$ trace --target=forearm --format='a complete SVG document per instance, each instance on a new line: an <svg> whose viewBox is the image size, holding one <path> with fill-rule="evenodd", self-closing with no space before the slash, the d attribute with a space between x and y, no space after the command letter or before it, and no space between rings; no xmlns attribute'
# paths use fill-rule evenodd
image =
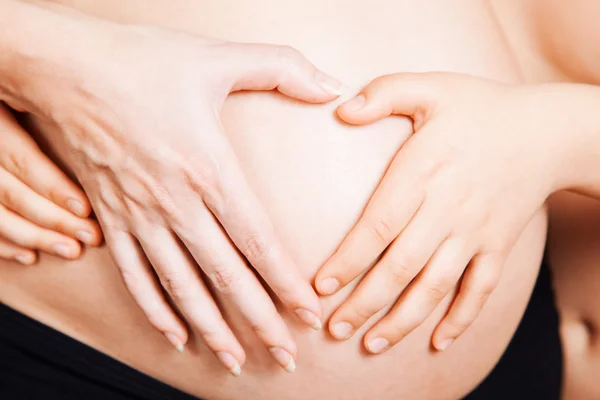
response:
<svg viewBox="0 0 600 400"><path fill-rule="evenodd" d="M557 189L569 189L596 198L600 200L600 87L590 85L568 84L545 85L538 100L550 105L546 112L547 120L551 122L549 134L558 135L563 138L564 147L558 150L557 154L563 153L565 157L561 159L558 172Z"/></svg>
<svg viewBox="0 0 600 400"><path fill-rule="evenodd" d="M59 8L50 10L46 7L23 1L11 0L0 0L0 99L14 107L32 112L40 111L39 98L60 97L60 92L48 97L46 92L60 86L61 80L73 78L70 72L74 70L97 40L93 26L88 19L96 23L97 19L85 16L77 17L63 11Z"/></svg>

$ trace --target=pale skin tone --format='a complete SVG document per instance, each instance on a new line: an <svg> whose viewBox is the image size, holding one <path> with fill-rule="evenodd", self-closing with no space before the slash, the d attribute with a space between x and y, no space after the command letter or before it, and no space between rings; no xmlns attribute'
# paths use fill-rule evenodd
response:
<svg viewBox="0 0 600 400"><path fill-rule="evenodd" d="M83 191L77 186L54 164L44 154L28 134L22 129L6 106L0 102L0 136L2 140L2 147L0 151L0 258L16 261L25 265L34 264L37 258L37 250L68 259L76 259L82 251L80 242L97 247L100 243L102 238L100 229L96 222L88 217L91 212L91 207Z"/></svg>
<svg viewBox="0 0 600 400"><path fill-rule="evenodd" d="M68 158L97 215L107 244L131 293L152 324L181 352L187 339L187 329L164 297L161 285L191 325L199 332L206 344L232 374L237 375L246 358L243 348L223 319L200 270L212 288L236 305L281 367L290 372L295 368L296 345L269 295L249 266L253 267L282 303L310 327L321 329L319 299L279 241L265 211L250 188L221 129L218 112L229 92L243 90L273 90L308 103L323 103L337 98L341 84L316 68L295 49L279 46L229 43L156 28L118 25L57 8L53 12L21 2L7 0L0 2L1 21L4 50L0 56L0 98L12 107L33 114L54 133L47 139L68 149ZM47 29L57 31L56 46L40 41Z"/></svg>
<svg viewBox="0 0 600 400"><path fill-rule="evenodd" d="M284 93L286 91L284 83L279 81L275 82L270 81L271 78L267 79L270 82L266 83L261 83L257 85L259 86L252 86L256 83L254 81L255 79L253 74L253 77L248 79L253 80L252 85L248 86L243 85L239 87L238 88L235 84L231 85L231 86L228 90L250 89L269 89L274 87L275 86L279 86L280 89L283 89ZM217 354L224 363L228 369L232 370L236 367L233 363L238 362L239 364L239 358L243 358L243 356L237 357L240 353L237 353L233 355L230 353L224 350L219 350L221 351L216 351ZM476 282L480 282L481 286L481 287L476 288L476 289L484 294L490 292L492 287L493 288L496 277L493 279L488 276L486 281L481 280L481 281L476 280ZM31 107L26 107L28 106L27 101L34 102L30 99L22 99L17 97L19 96L14 96L14 94L12 94L13 97L9 99L13 101L14 101L14 106L15 106L21 109L27 110L28 108L32 110L35 108L30 106L32 105L28 105ZM313 326L318 326L318 316L316 320L313 318L317 315L315 312L302 308L304 309L300 309L301 310L305 311L303 310L309 311L308 317L305 316L308 314L300 313L300 315L310 326L311 322ZM289 366L290 358L288 357L292 357L295 356L292 349L292 351L288 351L288 348L284 349L287 354L283 354L284 358L281 358L282 362L281 361L282 366L287 367ZM296 88L289 93L287 93L301 98L301 99L309 101L325 101L328 99L314 98L306 98L302 96L307 96L307 94L306 93L298 95L299 94L293 91L298 89ZM184 343L185 339L182 339L179 335L180 332L174 333L169 331L165 333L173 334L175 335L175 339L174 340L171 336L170 339L173 339L175 345L179 347L179 345ZM469 306L472 312L473 309L473 308L477 310L478 308L478 304L482 302L478 299L472 298L470 302L468 300L466 303L470 304ZM453 339L453 337L447 338L442 337L440 340L436 341L434 337L434 346L437 343L436 347L440 348L444 347L443 343L446 343L448 339ZM72 138L74 137L69 137L67 133L62 131L59 129L60 132L64 134L63 138L68 141L71 140L76 140L74 141L81 139L81 137L75 137L75 139ZM169 210L161 209L159 209L157 213L153 214L160 220L164 218L162 214ZM283 56L293 58L298 56L297 53L293 52L292 50L286 49L285 48L284 52L291 53L289 54ZM344 117L343 112L341 109L340 116L344 119L345 119L349 122L359 124L361 123L365 123L367 122L353 121L355 122L352 121L352 117L346 118ZM133 230L134 229L130 226L122 227L122 226L117 229L117 231L126 231L130 234L129 230ZM144 198L140 199L134 198L136 204L134 205L138 206L140 202L142 204L148 204L143 202L148 200L148 198ZM230 279L224 279L226 280L221 279L220 274L219 272L219 277L218 282L216 282L218 289L219 283L220 282L228 282L228 287L231 282L230 283ZM463 244L459 242L459 245L452 246L448 246L448 247L456 249L459 248L465 248L469 246L463 246ZM91 153L86 155L83 157L88 157L88 159L93 159L93 156L99 154L97 153ZM98 179L92 172L88 171L89 177L88 179ZM235 243L236 242L235 235L232 236L232 235L227 229L227 226L225 226L225 230L227 230L227 232L228 236L229 234ZM281 346L274 346L266 340L267 345L271 348L275 348L280 349ZM267 68L268 72L272 75L273 75L273 72L277 72L274 75L277 75L277 73L281 73L279 70L278 72L276 67L275 71L274 71ZM505 238L507 242L511 243L511 239L514 240L513 236L507 235L508 239L506 238ZM410 331L410 325L407 330L405 327L404 332L403 332L401 328L400 332L400 336L407 331ZM263 79L264 79L264 76L258 73L257 78L258 80ZM115 190L116 193L117 191L122 190L125 192L126 189L124 184L119 190ZM150 260L155 268L156 268L156 264L160 264L160 260L157 261L159 262L152 262L152 260ZM460 330L458 333L450 335L446 335L448 336L452 336L456 337L463 330ZM136 235L139 235L139 233L133 233L133 237L134 237L139 240L140 238ZM194 254L193 255L197 258L204 256L198 252L198 255ZM394 343L395 338L391 338L389 341L390 345ZM274 352L274 357L275 355L276 359L280 357L277 356L282 354L280 353ZM212 209L210 209L211 215L215 215L216 211ZM329 97L333 98L335 95L335 93L329 93ZM130 207L127 204L123 205L121 203L121 207L126 208ZM445 294L444 289L437 294L440 295ZM434 300L431 305L431 306L435 306L436 302L437 302L435 298ZM232 363L232 359L225 356L231 356L236 360ZM148 239L151 240L163 240L160 238L151 238L153 239ZM122 249L124 251L121 253L126 255L127 251L128 250ZM465 309L469 310L469 308L465 306L459 309ZM418 324L420 316L416 316L417 321L417 325ZM83 174L79 170L77 175L81 174L85 175L85 171ZM284 81L288 79L281 79L281 75L280 77L276 79L282 80ZM147 265L146 261L144 261L139 263L143 264ZM311 73L313 77L314 75L314 70L311 70ZM150 148L146 148L146 152L150 152ZM174 192L176 190L174 186L171 188ZM125 262L125 264L136 264L129 262ZM458 278L459 277L454 276L455 281L455 283ZM256 47L252 49L256 51L259 49ZM187 243L185 243L186 246L193 247ZM205 247L204 249L200 249L204 251L208 250ZM203 203L207 203L206 199L205 198ZM278 48L278 53L280 52L281 48ZM143 231L145 230L142 228L137 228ZM183 234L177 232L178 236ZM465 254L471 252L469 251L465 251ZM472 268L470 266L466 273ZM224 160L227 160L227 157L223 157ZM105 228L106 230L106 226L110 226L105 223ZM451 251L448 251L447 254L451 254ZM285 297L282 298L281 294L279 298L285 299ZM129 250L133 249L134 247L133 245ZM496 257L501 258L501 254ZM269 306L264 309L269 310ZM122 210L121 210L124 215L126 213ZM299 310L299 309L300 308L296 308L293 310ZM115 208L111 206L110 206L107 208ZM182 336L185 336L185 333L182 333ZM199 155L204 153L200 152L199 151ZM207 336L211 337L214 335L208 335ZM518 232L518 228L514 230ZM247 251L243 254L247 255ZM315 94L311 94L309 97L314 95ZM232 189L232 194L235 190ZM114 212L114 209L109 210ZM147 212L147 209L142 211ZM118 216L121 216L117 211ZM459 276L461 275L456 273L454 273ZM532 195L531 197L537 197L533 195ZM208 203L208 208L210 208L210 206ZM224 224L223 220L220 222ZM211 235L207 235L207 237L209 236L213 237ZM240 265L240 270L242 270L242 268ZM459 296L459 300L461 298L460 294ZM427 307L425 307L426 312L427 311ZM186 317L188 317L189 319L189 317L186 313ZM226 96L227 92L223 95ZM473 256L475 253L475 251L471 251L474 253ZM291 55L292 52L295 55ZM308 68L314 68L312 66ZM300 70L302 70L301 66L300 68L299 66ZM323 97L323 94L319 95ZM22 101L26 101L23 104ZM93 143L96 145L99 143ZM86 183L84 181L84 187ZM102 199L103 202L106 199ZM107 210L106 213L110 213ZM466 254L464 257L468 257ZM500 264L498 261L496 264ZM462 289L460 293L463 293ZM175 296L176 298L181 296ZM257 296L253 296L254 299ZM473 304L475 304L475 307L473 307ZM418 308L421 305L417 305ZM464 325L468 325L468 323L466 324L462 324ZM164 330L160 330L164 332L166 331ZM95 150L92 148L91 151ZM122 173L121 169L119 172ZM540 205L543 200L542 200L540 203L539 201ZM254 247L252 246L246 246L249 247ZM204 154L209 154L206 152ZM93 176L94 176L94 178L90 178ZM132 211L128 209L127 211ZM117 221L116 219L112 221ZM116 256L117 260L118 262L118 256L117 258ZM461 327L461 329L462 329L465 327ZM216 346L213 346L213 350L214 348ZM256 222L254 221L249 221L252 222ZM455 301L458 303L458 300ZM475 316L477 314L475 313L474 313ZM219 44L222 42L218 42ZM302 62L299 64L303 64ZM260 77L258 76L262 76L262 78ZM320 76L321 80L322 76ZM237 196L239 197L239 193ZM490 234L490 236L494 236L492 235ZM143 244L142 242L142 246L143 248ZM113 248L113 252L114 254L114 250ZM251 256L250 259L252 261ZM136 262L138 261L140 260L136 260ZM292 286L291 284L288 286ZM453 314L449 314L449 316L451 315ZM285 82L288 83L289 85L289 82ZM410 115L409 113L406 114ZM146 136L145 139L147 140ZM138 178L139 180L139 177L135 177ZM235 182L235 179L231 179L234 180ZM239 249L242 250L243 252L243 249ZM458 250L455 251L459 252ZM267 283L269 284L268 280ZM173 295L172 293L169 294ZM469 315L474 314L472 313ZM398 338L396 341L399 340ZM321 89L323 89L322 86ZM335 90L332 91L335 92ZM195 123L198 124L198 122ZM181 172L181 170L178 171ZM224 195L223 198L225 198ZM523 213L526 214L526 212ZM262 250L261 253L263 253ZM117 187L119 186L118 184ZM217 217L218 219L218 214ZM160 271L159 274L160 276ZM135 297L135 292L134 295Z"/></svg>
<svg viewBox="0 0 600 400"><path fill-rule="evenodd" d="M532 86L508 86L472 77L453 74L432 73L428 74L397 74L378 78L365 87L361 94L338 108L338 115L349 124L364 125L392 115L403 115L413 118L415 132L398 153L359 221L335 253L317 274L316 287L321 294L334 293L368 269L368 273L352 295L331 317L329 328L334 337L345 340L374 314L389 304L396 304L366 335L364 341L367 350L375 354L383 353L420 325L460 280L460 288L450 309L433 334L432 345L439 350L445 350L474 321L497 283L506 257L524 227L550 194L563 189L571 189L600 199L600 119L597 112L600 105L600 89L594 86L561 84Z"/></svg>

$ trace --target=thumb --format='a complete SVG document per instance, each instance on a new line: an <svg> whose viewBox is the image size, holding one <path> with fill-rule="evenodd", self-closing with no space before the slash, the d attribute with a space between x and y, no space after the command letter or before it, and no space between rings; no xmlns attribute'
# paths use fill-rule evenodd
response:
<svg viewBox="0 0 600 400"><path fill-rule="evenodd" d="M231 91L250 90L262 91L276 89L286 96L311 103L322 103L330 101L338 97L342 91L342 83L319 70L297 50L291 47L285 46L262 44L241 44L236 43L227 45L233 52L234 59L228 64L230 67Z"/></svg>
<svg viewBox="0 0 600 400"><path fill-rule="evenodd" d="M415 131L419 129L431 115L433 110L445 93L444 84L448 74L442 73L398 73L379 77L370 82L357 96L341 105L337 111L341 119L353 125L366 125L392 115L403 115L413 119Z"/></svg>

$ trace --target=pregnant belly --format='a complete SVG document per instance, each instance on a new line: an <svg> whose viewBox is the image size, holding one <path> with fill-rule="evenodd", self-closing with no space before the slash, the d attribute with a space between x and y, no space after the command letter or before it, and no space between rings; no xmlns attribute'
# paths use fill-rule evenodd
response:
<svg viewBox="0 0 600 400"><path fill-rule="evenodd" d="M240 378L229 377L194 334L184 354L175 353L162 336L152 330L127 293L105 249L89 250L80 261L68 263L44 256L38 266L27 268L0 262L0 300L156 378L201 397L211 399L417 399L458 398L474 387L491 369L506 346L523 313L539 267L545 236L545 215L540 212L525 230L508 262L498 290L492 295L476 324L445 353L434 353L430 345L431 332L446 310L449 298L422 326L383 356L367 356L361 349L362 330L347 342L335 342L324 333L315 333L297 324L293 318L285 316L299 346L298 370L288 375L276 367L253 333L226 304L227 317L248 353L248 361ZM321 68L344 81L353 91L377 75L398 71L446 70L470 73L507 81L517 80L512 64L484 1L426 1L419 0L355 2L331 1L169 1L71 1L61 2L117 21L155 24L229 40L290 44L301 50ZM223 123L247 176L271 216L277 230L307 279L311 278L356 221L394 154L411 133L411 124L403 118L391 118L369 127L355 128L344 125L334 117L334 104L319 106L299 104L272 93L244 93L231 96L223 111ZM327 317L347 295L347 291L322 301Z"/></svg>

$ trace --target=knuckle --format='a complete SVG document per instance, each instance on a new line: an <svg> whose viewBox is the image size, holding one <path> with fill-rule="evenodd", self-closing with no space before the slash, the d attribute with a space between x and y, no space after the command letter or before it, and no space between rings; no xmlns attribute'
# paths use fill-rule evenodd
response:
<svg viewBox="0 0 600 400"><path fill-rule="evenodd" d="M286 45L278 45L277 48L277 55L278 61L283 68L286 69L292 67L298 63L303 61L304 58L300 51L299 51L293 47Z"/></svg>
<svg viewBox="0 0 600 400"><path fill-rule="evenodd" d="M446 277L440 277L430 282L427 286L427 293L430 297L436 301L441 301L449 292L453 286L453 282L450 278Z"/></svg>
<svg viewBox="0 0 600 400"><path fill-rule="evenodd" d="M0 201L7 207L14 210L18 205L22 203L23 199L20 200L15 192L9 188L0 188Z"/></svg>
<svg viewBox="0 0 600 400"><path fill-rule="evenodd" d="M244 241L244 248L242 251L245 256L248 260L254 267L259 268L263 266L269 258L271 253L271 246L267 242L263 236L256 234L247 237Z"/></svg>
<svg viewBox="0 0 600 400"><path fill-rule="evenodd" d="M384 245L388 245L396 236L392 226L392 222L390 218L386 216L380 216L377 220L372 226L372 232L375 239L380 243Z"/></svg>
<svg viewBox="0 0 600 400"><path fill-rule="evenodd" d="M177 271L173 271L166 273L162 274L161 279L162 284L165 289L170 295L173 299L178 300L185 300L189 298L192 294L192 287L193 289L192 279L187 278L184 273Z"/></svg>
<svg viewBox="0 0 600 400"><path fill-rule="evenodd" d="M267 326L261 321L252 321L248 323L251 330L259 337L264 338L269 337L270 331Z"/></svg>
<svg viewBox="0 0 600 400"><path fill-rule="evenodd" d="M473 320L464 315L458 315L448 320L447 323L448 328L455 334L459 334L465 331L472 324Z"/></svg>
<svg viewBox="0 0 600 400"><path fill-rule="evenodd" d="M130 290L131 291L135 292L139 282L139 280L136 275L136 274L132 272L129 268L125 267L121 267L119 268L121 275L121 276L125 284Z"/></svg>
<svg viewBox="0 0 600 400"><path fill-rule="evenodd" d="M378 92L382 90L386 90L388 88L390 81L391 80L395 79L399 79L396 75L392 74L388 74L388 75L379 76L373 79L368 86L369 90L372 92Z"/></svg>
<svg viewBox="0 0 600 400"><path fill-rule="evenodd" d="M207 345L209 347L212 349L219 346L217 345L222 342L223 335L218 332L209 330L201 330L200 333L202 339Z"/></svg>
<svg viewBox="0 0 600 400"><path fill-rule="evenodd" d="M241 283L241 279L240 274L233 269L228 267L224 267L220 266L213 269L208 275L209 278L216 290L223 294L230 294L236 291L239 287Z"/></svg>
<svg viewBox="0 0 600 400"><path fill-rule="evenodd" d="M199 193L206 205L217 214L222 214L222 209L225 204L220 170L216 161L208 162L188 161L179 164L179 172L184 178L186 183L194 192Z"/></svg>
<svg viewBox="0 0 600 400"><path fill-rule="evenodd" d="M346 311L351 320L356 321L366 321L379 311L374 305L368 304L354 304L349 306L349 309Z"/></svg>
<svg viewBox="0 0 600 400"><path fill-rule="evenodd" d="M399 255L391 256L387 262L389 266L388 270L391 276L395 282L402 284L409 282L412 278L412 270L410 265L415 265L407 258Z"/></svg>
<svg viewBox="0 0 600 400"><path fill-rule="evenodd" d="M481 296L486 298L495 290L498 285L499 281L499 274L491 274L486 277L482 281L479 286L478 290Z"/></svg>
<svg viewBox="0 0 600 400"><path fill-rule="evenodd" d="M29 163L27 157L21 153L17 154L17 153L10 152L5 154L3 158L3 164L8 170L21 177L26 177L29 173Z"/></svg>
<svg viewBox="0 0 600 400"><path fill-rule="evenodd" d="M149 187L150 193L154 201L158 206L161 210L163 215L168 219L173 220L177 220L180 216L179 209L176 205L174 200L168 190L162 184L156 183Z"/></svg>
<svg viewBox="0 0 600 400"><path fill-rule="evenodd" d="M390 323L391 332L393 332L393 336L394 342L398 342L402 338L407 335L418 326L420 322L413 316L409 316L399 315L394 318Z"/></svg>

